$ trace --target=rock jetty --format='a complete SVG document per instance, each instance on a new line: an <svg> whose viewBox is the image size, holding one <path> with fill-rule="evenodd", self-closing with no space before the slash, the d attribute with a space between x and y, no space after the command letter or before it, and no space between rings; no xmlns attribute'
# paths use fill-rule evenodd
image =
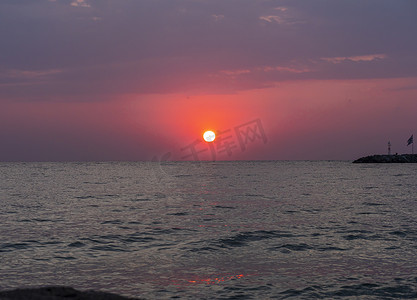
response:
<svg viewBox="0 0 417 300"><path fill-rule="evenodd" d="M360 158L352 162L355 163L417 163L417 154L404 154L400 155L373 155Z"/></svg>

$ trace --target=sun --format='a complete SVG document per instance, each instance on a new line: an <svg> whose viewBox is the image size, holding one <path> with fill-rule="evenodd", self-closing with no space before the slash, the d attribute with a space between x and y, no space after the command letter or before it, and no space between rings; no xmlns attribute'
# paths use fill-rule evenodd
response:
<svg viewBox="0 0 417 300"><path fill-rule="evenodd" d="M214 132L212 131L205 131L203 135L204 140L207 142L212 142L215 140L215 136L216 137Z"/></svg>

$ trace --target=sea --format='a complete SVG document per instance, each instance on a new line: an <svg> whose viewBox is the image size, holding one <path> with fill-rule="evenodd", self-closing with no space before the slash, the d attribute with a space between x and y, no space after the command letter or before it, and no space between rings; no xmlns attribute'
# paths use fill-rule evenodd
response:
<svg viewBox="0 0 417 300"><path fill-rule="evenodd" d="M0 290L46 286L70 286L77 289L104 291L141 299L417 299L417 164L355 164L345 161L235 161L231 162L106 162L0 163Z"/></svg>

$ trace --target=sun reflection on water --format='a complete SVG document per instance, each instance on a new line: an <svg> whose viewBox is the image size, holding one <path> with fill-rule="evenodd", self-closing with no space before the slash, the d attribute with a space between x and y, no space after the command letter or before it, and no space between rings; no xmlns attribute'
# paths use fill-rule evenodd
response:
<svg viewBox="0 0 417 300"><path fill-rule="evenodd" d="M243 274L239 274L237 275L232 275L220 277L210 278L200 278L192 280L188 280L188 283L195 284L209 284L207 285L213 284L217 284L223 282L229 281L235 279L240 279L246 276Z"/></svg>

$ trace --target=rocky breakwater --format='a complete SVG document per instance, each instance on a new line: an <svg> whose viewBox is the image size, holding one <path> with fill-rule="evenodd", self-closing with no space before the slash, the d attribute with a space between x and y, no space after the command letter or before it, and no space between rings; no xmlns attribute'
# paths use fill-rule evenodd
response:
<svg viewBox="0 0 417 300"><path fill-rule="evenodd" d="M404 154L400 155L373 155L360 158L352 162L355 163L417 163L417 154Z"/></svg>

